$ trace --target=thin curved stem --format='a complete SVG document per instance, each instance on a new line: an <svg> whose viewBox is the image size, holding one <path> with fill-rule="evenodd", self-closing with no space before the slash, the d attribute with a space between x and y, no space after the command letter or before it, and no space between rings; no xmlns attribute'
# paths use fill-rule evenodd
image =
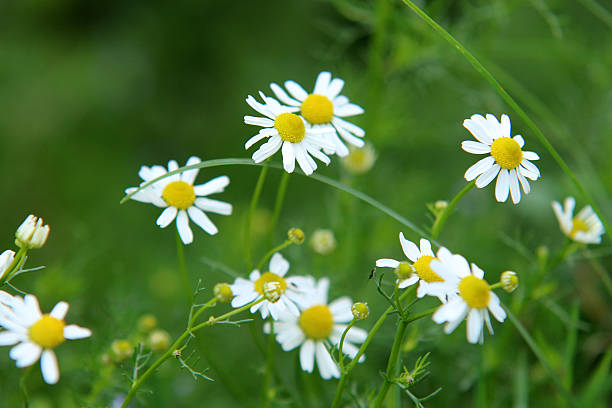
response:
<svg viewBox="0 0 612 408"><path fill-rule="evenodd" d="M339 346L339 355L338 359L341 373L345 372L344 371L344 363L343 348L343 344L346 336L348 332L355 323L356 322L356 318L354 317L344 331L340 339Z"/></svg>
<svg viewBox="0 0 612 408"><path fill-rule="evenodd" d="M184 250L184 246L180 237L180 236L177 230L176 235L177 255L178 261L179 273L181 277L182 284L185 292L185 297L189 307L193 302L193 293L191 288L189 282L185 261Z"/></svg>
<svg viewBox="0 0 612 408"><path fill-rule="evenodd" d="M260 270L263 266L267 259L268 259L275 253L289 246L293 243L291 240L286 240L286 241L268 251L262 258L257 265L255 269Z"/></svg>
<svg viewBox="0 0 612 408"><path fill-rule="evenodd" d="M251 200L246 222L245 227L244 237L245 241L245 256L247 263L247 270L251 271L252 267L251 244L251 229L252 217L258 202L268 170L267 166L262 168Z"/></svg>
<svg viewBox="0 0 612 408"><path fill-rule="evenodd" d="M437 239L445 224L448 218L456 205L466 193L472 189L475 185L476 180L473 180L465 186L459 192L451 201L441 214L437 217L433 225L431 235L435 239Z"/></svg>
<svg viewBox="0 0 612 408"><path fill-rule="evenodd" d="M269 324L270 322L270 330L268 342L267 361L265 374L263 387L262 404L262 408L266 408L270 407L271 397L272 399L272 393L270 388L272 376L274 369L274 320L270 314Z"/></svg>
<svg viewBox="0 0 612 408"><path fill-rule="evenodd" d="M278 189L273 212L272 218L270 224L270 236L269 244L271 245L278 220L283 206L287 188L290 178L290 174L285 171L282 174Z"/></svg>
<svg viewBox="0 0 612 408"><path fill-rule="evenodd" d="M373 405L374 408L380 408L384 402L388 391L392 383L392 378L395 374L395 370L399 359L399 355L401 346L408 327L408 322L402 319L398 327L388 362L384 381Z"/></svg>

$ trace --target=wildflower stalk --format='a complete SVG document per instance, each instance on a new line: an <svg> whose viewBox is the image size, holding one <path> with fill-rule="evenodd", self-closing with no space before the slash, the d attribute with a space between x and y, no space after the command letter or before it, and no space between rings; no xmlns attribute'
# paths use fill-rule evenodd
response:
<svg viewBox="0 0 612 408"><path fill-rule="evenodd" d="M231 317L244 311L265 300L263 297L242 307L235 309L216 318L212 317L207 321L194 326L193 327L194 319L191 319L190 325L164 353L142 374L138 380L133 383L126 397L121 406L121 408L127 408L129 404L139 389L143 384L147 378L151 376L160 365L173 356L174 350L181 350L181 344L196 331L219 322L225 321ZM201 307L209 308L208 303Z"/></svg>
<svg viewBox="0 0 612 408"><path fill-rule="evenodd" d="M270 314L269 324L270 322L270 330L268 342L267 361L266 370L264 380L263 389L262 404L262 408L269 408L271 400L273 396L270 387L273 372L274 368L274 320Z"/></svg>
<svg viewBox="0 0 612 408"><path fill-rule="evenodd" d="M591 265L596 272L598 274L607 290L609 295L612 296L612 280L607 270L603 267L601 263L594 258L589 250L585 247L584 251L584 255L588 258Z"/></svg>
<svg viewBox="0 0 612 408"><path fill-rule="evenodd" d="M380 408L384 402L388 391L393 382L393 377L395 374L396 368L399 358L400 349L409 324L409 322L401 318L396 334L388 362L383 385L378 393L373 405L374 408Z"/></svg>
<svg viewBox="0 0 612 408"><path fill-rule="evenodd" d="M24 401L24 408L28 408L29 406L29 396L27 390L26 381L34 366L34 364L32 364L25 369L21 377L19 382L19 386L22 392Z"/></svg>
<svg viewBox="0 0 612 408"><path fill-rule="evenodd" d="M598 18L610 28L612 29L612 13L599 4L596 0L579 0L592 14Z"/></svg>
<svg viewBox="0 0 612 408"><path fill-rule="evenodd" d="M176 234L177 254L179 271L183 287L185 293L185 297L188 305L191 305L193 301L193 297L189 282L185 261L184 250L184 246L178 232L178 230Z"/></svg>
<svg viewBox="0 0 612 408"><path fill-rule="evenodd" d="M0 287L10 280L17 271L18 271L25 261L25 256L27 252L28 248L26 247L21 247L18 251L16 255L15 255L11 264L0 281Z"/></svg>
<svg viewBox="0 0 612 408"><path fill-rule="evenodd" d="M251 242L251 226L253 214L257 205L263 186L268 170L268 166L263 166L259 175L255 189L251 200L246 222L245 227L244 237L245 241L245 256L247 263L247 270L252 270Z"/></svg>
<svg viewBox="0 0 612 408"><path fill-rule="evenodd" d="M343 344L346 336L348 332L355 323L357 319L354 317L348 325L342 334L339 344L339 355L338 359L340 367L340 371L344 373L344 358L342 348L343 350Z"/></svg>
<svg viewBox="0 0 612 408"><path fill-rule="evenodd" d="M257 265L255 269L260 270L268 259L275 253L289 246L293 243L291 240L286 240L286 241L268 251L261 259Z"/></svg>
<svg viewBox="0 0 612 408"><path fill-rule="evenodd" d="M445 224L448 218L456 205L466 193L472 189L475 185L476 180L474 180L469 183L453 198L449 204L443 211L436 219L433 225L431 234L432 238L437 239Z"/></svg>
<svg viewBox="0 0 612 408"><path fill-rule="evenodd" d="M273 235L282 209L287 188L290 178L290 174L283 170L277 193L272 218L270 224L270 244L273 239Z"/></svg>
<svg viewBox="0 0 612 408"><path fill-rule="evenodd" d="M472 54L447 31L410 0L402 0L403 3L411 9L424 21L429 25L449 43L461 53L475 69L497 92L506 103L516 112L532 131L559 166L572 182L583 197L592 207L597 214L604 225L607 231L611 231L610 225L597 206L578 179L557 151L552 145L542 132L526 113L476 57Z"/></svg>

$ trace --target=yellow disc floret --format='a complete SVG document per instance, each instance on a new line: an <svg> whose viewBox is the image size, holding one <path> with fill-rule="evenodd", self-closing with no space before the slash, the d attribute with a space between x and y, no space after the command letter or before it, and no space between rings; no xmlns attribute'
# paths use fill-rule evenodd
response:
<svg viewBox="0 0 612 408"><path fill-rule="evenodd" d="M507 137L501 137L496 139L491 146L491 154L495 160L503 169L507 169L509 170L517 168L521 163L523 156L523 152L517 142L511 138Z"/></svg>
<svg viewBox="0 0 612 408"><path fill-rule="evenodd" d="M271 282L276 282L280 285L280 289L281 293L285 292L287 285L286 280L282 277L270 272L266 272L261 275L261 277L255 281L254 286L255 289L259 294L264 295L264 284Z"/></svg>
<svg viewBox="0 0 612 408"><path fill-rule="evenodd" d="M313 306L303 311L299 318L299 324L304 333L308 338L316 340L322 340L327 338L331 334L334 323L331 312L328 306L324 305L316 305L318 306Z"/></svg>
<svg viewBox="0 0 612 408"><path fill-rule="evenodd" d="M470 308L482 309L487 307L490 299L490 288L487 282L472 275L469 275L461 280L458 287L460 295L468 305Z"/></svg>
<svg viewBox="0 0 612 408"><path fill-rule="evenodd" d="M569 234L569 237L573 239L575 238L577 233L580 232L588 232L589 228L585 221L581 219L574 217L572 223L572 229Z"/></svg>
<svg viewBox="0 0 612 408"><path fill-rule="evenodd" d="M333 115L333 103L325 96L317 94L311 94L301 103L301 113L308 122L312 124L323 124L331 122Z"/></svg>
<svg viewBox="0 0 612 408"><path fill-rule="evenodd" d="M396 275L399 280L403 280L407 279L411 277L415 271L413 266L407 262L400 262L400 263L394 270L395 275Z"/></svg>
<svg viewBox="0 0 612 408"><path fill-rule="evenodd" d="M64 321L58 319L53 317L48 314L46 314L29 328L29 337L33 342L46 349L51 349L59 345L65 341L63 332L65 325Z"/></svg>
<svg viewBox="0 0 612 408"><path fill-rule="evenodd" d="M444 280L437 274L431 269L430 264L431 261L438 258L428 255L424 255L419 258L413 265L419 277L423 280L427 282L443 282Z"/></svg>
<svg viewBox="0 0 612 408"><path fill-rule="evenodd" d="M282 113L277 116L274 122L274 126L279 133L280 136L283 141L287 141L293 143L299 143L305 136L305 126L303 120L298 116L292 113Z"/></svg>
<svg viewBox="0 0 612 408"><path fill-rule="evenodd" d="M183 181L175 181L167 184L162 193L163 200L170 206L183 210L185 210L192 206L196 198L194 189L192 185Z"/></svg>

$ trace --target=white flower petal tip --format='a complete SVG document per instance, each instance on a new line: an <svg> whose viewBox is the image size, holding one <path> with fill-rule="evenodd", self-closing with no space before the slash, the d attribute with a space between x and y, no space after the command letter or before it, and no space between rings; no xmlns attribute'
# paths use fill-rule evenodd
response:
<svg viewBox="0 0 612 408"><path fill-rule="evenodd" d="M552 204L553 211L559 223L560 229L571 240L585 244L601 244L602 236L605 232L603 224L590 205L586 206L575 216L573 215L576 203L574 197L569 197L564 200L563 208L560 203L553 201Z"/></svg>
<svg viewBox="0 0 612 408"><path fill-rule="evenodd" d="M521 199L521 188L526 196L530 191L530 186L527 179L536 180L540 177L539 169L530 161L540 159L536 152L522 151L525 141L521 135L511 136L511 128L509 116L503 113L500 121L492 114L481 115L477 114L463 121L463 125L477 141L463 141L461 146L464 151L473 154L490 154L473 165L463 175L468 182L476 179L476 187L483 188L489 184L497 177L495 192L495 197L498 202L505 202L510 196L514 204L518 204Z"/></svg>

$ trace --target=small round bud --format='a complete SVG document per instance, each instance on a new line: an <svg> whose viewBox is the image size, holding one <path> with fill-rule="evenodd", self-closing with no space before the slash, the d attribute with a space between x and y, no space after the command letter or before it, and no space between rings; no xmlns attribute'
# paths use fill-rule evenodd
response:
<svg viewBox="0 0 612 408"><path fill-rule="evenodd" d="M447 208L448 206L448 202L444 200L439 200L434 203L434 208L437 210L443 210Z"/></svg>
<svg viewBox="0 0 612 408"><path fill-rule="evenodd" d="M132 357L134 353L134 347L129 340L122 339L114 340L111 346L111 350L112 354L111 357L113 361L118 362L123 361Z"/></svg>
<svg viewBox="0 0 612 408"><path fill-rule="evenodd" d="M357 302L352 305L351 311L355 319L360 320L364 320L368 318L370 312L367 303L361 302Z"/></svg>
<svg viewBox="0 0 612 408"><path fill-rule="evenodd" d="M357 174L362 174L368 172L373 166L376 160L376 152L370 143L366 143L364 147L359 149L353 148L349 148L349 154L341 159L342 164L350 173Z"/></svg>
<svg viewBox="0 0 612 408"><path fill-rule="evenodd" d="M179 349L175 349L172 353L175 358L177 358L181 357L182 353L183 352Z"/></svg>
<svg viewBox="0 0 612 408"><path fill-rule="evenodd" d="M399 280L404 280L410 277L414 274L415 270L413 266L407 262L400 262L399 266L394 269L395 274Z"/></svg>
<svg viewBox="0 0 612 408"><path fill-rule="evenodd" d="M293 227L288 232L288 238L293 244L300 245L304 242L305 236L303 231L299 228Z"/></svg>
<svg viewBox="0 0 612 408"><path fill-rule="evenodd" d="M336 240L332 231L328 229L318 229L314 231L310 240L310 245L317 254L326 255L334 251L336 247Z"/></svg>
<svg viewBox="0 0 612 408"><path fill-rule="evenodd" d="M16 239L15 243L18 247L31 249L34 248L41 248L45 243L48 237L50 229L49 225L43 225L43 219L30 214L18 228L15 234Z"/></svg>
<svg viewBox="0 0 612 408"><path fill-rule="evenodd" d="M159 329L152 331L148 338L147 342L151 350L158 352L165 351L169 347L170 343L170 335L164 330Z"/></svg>
<svg viewBox="0 0 612 408"><path fill-rule="evenodd" d="M151 314L145 314L139 318L137 325L138 326L138 330L143 333L148 333L155 329L157 326L157 320L155 316Z"/></svg>
<svg viewBox="0 0 612 408"><path fill-rule="evenodd" d="M516 273L512 271L506 271L502 273L500 280L502 287L505 291L510 293L512 292L518 287L519 281L518 277Z"/></svg>
<svg viewBox="0 0 612 408"><path fill-rule="evenodd" d="M272 303L277 302L280 298L282 294L282 288L280 282L276 281L272 281L263 283L263 292L265 299Z"/></svg>
<svg viewBox="0 0 612 408"><path fill-rule="evenodd" d="M225 283L217 283L214 287L214 294L218 301L225 303L229 302L232 300L233 294L232 290L229 284Z"/></svg>

